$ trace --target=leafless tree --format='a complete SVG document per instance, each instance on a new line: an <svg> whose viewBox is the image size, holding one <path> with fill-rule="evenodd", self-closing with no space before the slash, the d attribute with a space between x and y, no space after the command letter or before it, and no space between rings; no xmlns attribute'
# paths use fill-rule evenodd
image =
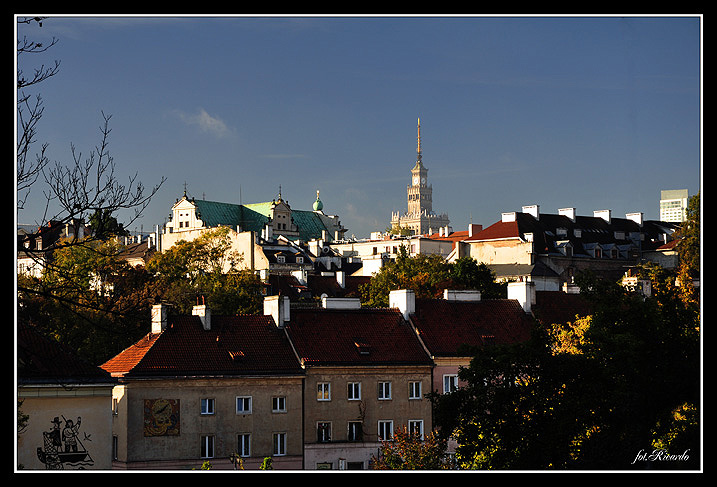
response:
<svg viewBox="0 0 717 487"><path fill-rule="evenodd" d="M124 224L125 228L140 217L164 180L148 190L137 178L136 174L130 177L125 185L115 175L115 163L108 150L110 133L109 122L111 117L102 113L103 122L100 128L100 143L85 157L71 144L71 162L50 162L47 153L47 144L40 144L38 152L32 153L37 144L37 129L45 108L40 95L32 96L26 93L26 89L49 79L59 71L60 63L56 60L52 66L42 65L34 70L32 76L26 76L21 68L21 57L45 52L59 41L54 38L46 44L31 41L24 37L18 39L17 104L17 200L18 210L23 209L32 190L36 185L44 183L42 191L45 207L38 228L51 222L57 225L73 224L87 220L94 214L112 214L120 210L129 210L133 215ZM35 23L41 27L44 18L38 17L17 18L18 25ZM23 246L23 240L29 240L36 235L29 234L19 239L18 246Z"/></svg>

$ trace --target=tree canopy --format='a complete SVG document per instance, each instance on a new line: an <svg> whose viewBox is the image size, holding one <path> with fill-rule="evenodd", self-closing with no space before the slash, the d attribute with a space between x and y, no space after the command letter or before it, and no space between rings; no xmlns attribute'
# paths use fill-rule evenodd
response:
<svg viewBox="0 0 717 487"><path fill-rule="evenodd" d="M487 299L505 297L505 286L495 282L495 276L485 264L476 262L472 257L463 257L452 263L445 260L442 256L435 254L419 254L411 257L404 246L399 246L396 259L387 263L371 278L370 282L361 288L362 301L365 306L388 307L390 291L400 289L412 289L418 298L435 298L440 296L444 289L472 289L481 291L483 297Z"/></svg>
<svg viewBox="0 0 717 487"><path fill-rule="evenodd" d="M470 365L460 371L459 377L468 384L450 395L433 394L436 424L444 436L453 435L459 444L456 455L460 468L495 469L695 469L699 458L700 357L699 342L699 312L691 302L683 301L674 286L674 274L647 267L656 293L648 299L627 291L617 284L600 281L586 275L577 280L596 311L569 324L539 324L531 341L516 345L491 347L477 351ZM641 451L682 455L680 461L636 460Z"/></svg>

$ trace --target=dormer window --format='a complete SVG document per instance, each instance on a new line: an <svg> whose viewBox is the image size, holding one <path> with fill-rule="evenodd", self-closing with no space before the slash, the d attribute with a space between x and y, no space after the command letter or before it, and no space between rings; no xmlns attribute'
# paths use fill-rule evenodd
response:
<svg viewBox="0 0 717 487"><path fill-rule="evenodd" d="M300 256L296 257L296 263L301 264L305 263L304 262L304 260L303 256Z"/></svg>
<svg viewBox="0 0 717 487"><path fill-rule="evenodd" d="M286 262L285 256L281 255L277 255L277 263L281 263L282 264Z"/></svg>

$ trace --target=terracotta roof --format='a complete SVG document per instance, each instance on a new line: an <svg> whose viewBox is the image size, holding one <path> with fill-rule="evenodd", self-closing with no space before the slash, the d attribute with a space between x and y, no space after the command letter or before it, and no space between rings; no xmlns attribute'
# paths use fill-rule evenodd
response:
<svg viewBox="0 0 717 487"><path fill-rule="evenodd" d="M464 356L463 346L480 347L492 344L506 344L517 343L528 340L531 335L532 322L517 300L502 299L473 301L451 301L440 299L416 299L416 312L409 317L432 356Z"/></svg>
<svg viewBox="0 0 717 487"><path fill-rule="evenodd" d="M505 222L499 221L482 230L471 238L466 239L466 241L474 241L513 238L519 238L520 234L517 221Z"/></svg>
<svg viewBox="0 0 717 487"><path fill-rule="evenodd" d="M429 365L430 360L409 325L397 309L363 308L361 309L292 309L290 319L286 326L286 330L299 356L305 365Z"/></svg>
<svg viewBox="0 0 717 487"><path fill-rule="evenodd" d="M301 374L302 370L283 331L276 328L270 316L239 315L235 316L211 316L211 330L204 330L198 316L184 316L169 317L167 329L159 334L150 334L102 365L102 368L116 375L120 374L128 377L145 376L208 375L254 375Z"/></svg>
<svg viewBox="0 0 717 487"><path fill-rule="evenodd" d="M22 385L39 384L65 384L110 383L115 382L108 373L96 366L91 364L40 332L34 326L18 323L17 330L17 366L18 384Z"/></svg>

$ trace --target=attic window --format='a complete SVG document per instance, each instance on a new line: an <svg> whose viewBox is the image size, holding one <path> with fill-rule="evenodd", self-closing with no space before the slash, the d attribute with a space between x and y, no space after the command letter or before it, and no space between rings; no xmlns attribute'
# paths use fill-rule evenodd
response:
<svg viewBox="0 0 717 487"><path fill-rule="evenodd" d="M285 263L285 256L281 255L277 255L277 262L280 263Z"/></svg>
<svg viewBox="0 0 717 487"><path fill-rule="evenodd" d="M241 359L245 356L243 352L239 350L240 351L228 351L229 354L232 360L236 361Z"/></svg>
<svg viewBox="0 0 717 487"><path fill-rule="evenodd" d="M371 347L367 344L363 342L356 340L355 339L354 344L357 350L360 355L368 355L370 352Z"/></svg>

